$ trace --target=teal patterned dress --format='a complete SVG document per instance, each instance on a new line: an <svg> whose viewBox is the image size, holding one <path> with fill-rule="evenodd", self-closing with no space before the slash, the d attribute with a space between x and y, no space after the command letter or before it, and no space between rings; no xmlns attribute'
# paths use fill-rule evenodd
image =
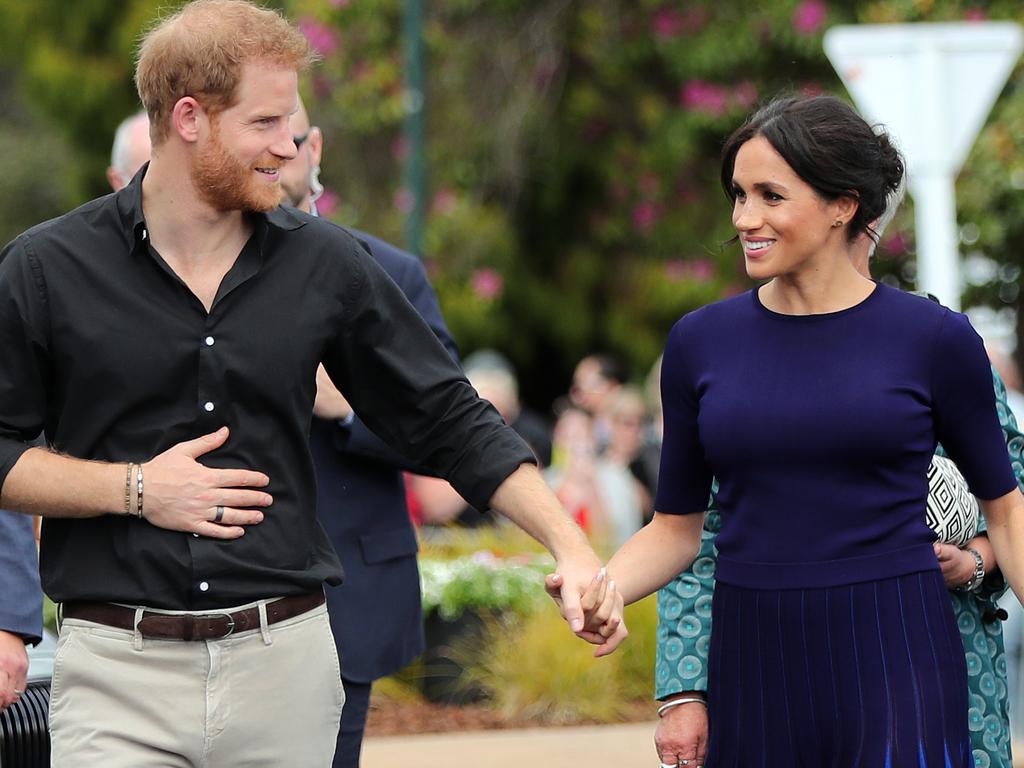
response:
<svg viewBox="0 0 1024 768"><path fill-rule="evenodd" d="M1008 713L1008 691L1002 629L996 601L1006 590L1006 584L996 570L987 577L981 589L974 593L950 592L966 654L969 690L969 724L976 768L1013 768ZM713 504L705 519L700 549L690 569L659 591L655 696L662 699L684 691L706 691L708 654L711 629L711 610L717 554L715 539L720 527L720 514ZM1024 486L1024 439L1007 404L1004 383L993 370L998 413L1014 472L1020 485Z"/></svg>

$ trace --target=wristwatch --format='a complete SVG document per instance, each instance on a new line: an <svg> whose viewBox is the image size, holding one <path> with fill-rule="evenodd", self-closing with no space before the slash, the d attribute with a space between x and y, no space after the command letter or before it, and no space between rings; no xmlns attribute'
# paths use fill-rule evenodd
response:
<svg viewBox="0 0 1024 768"><path fill-rule="evenodd" d="M975 564L975 569L970 579L964 584L957 588L957 591L964 592L973 592L979 589L985 577L984 562L982 555L975 549L969 547L965 550L974 556Z"/></svg>

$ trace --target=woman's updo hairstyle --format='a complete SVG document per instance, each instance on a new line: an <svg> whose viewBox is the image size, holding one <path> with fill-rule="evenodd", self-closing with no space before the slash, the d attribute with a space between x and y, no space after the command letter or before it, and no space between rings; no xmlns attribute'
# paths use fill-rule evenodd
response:
<svg viewBox="0 0 1024 768"><path fill-rule="evenodd" d="M899 187L905 173L903 158L882 129L873 130L848 103L832 96L780 97L759 109L729 137L723 149L721 181L728 197L735 203L733 177L736 155L743 144L758 136L764 137L800 178L813 188L824 200L833 201L844 196L853 198L859 202L857 212L849 223L848 238L851 243L864 232L877 242L877 235L871 226L885 211L888 198Z"/></svg>

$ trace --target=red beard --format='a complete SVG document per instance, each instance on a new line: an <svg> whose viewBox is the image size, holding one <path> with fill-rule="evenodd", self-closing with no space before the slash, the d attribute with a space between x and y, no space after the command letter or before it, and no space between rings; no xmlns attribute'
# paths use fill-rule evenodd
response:
<svg viewBox="0 0 1024 768"><path fill-rule="evenodd" d="M255 168L280 168L283 161L270 155L261 158L250 166L238 162L224 146L220 139L218 122L215 117L211 122L211 138L195 155L189 170L193 183L205 201L218 211L269 211L277 207L285 197L280 183L271 184L261 181Z"/></svg>

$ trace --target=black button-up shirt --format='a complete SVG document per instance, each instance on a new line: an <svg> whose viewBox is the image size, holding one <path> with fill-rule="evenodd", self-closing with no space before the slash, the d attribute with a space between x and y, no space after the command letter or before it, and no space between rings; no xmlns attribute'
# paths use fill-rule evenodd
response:
<svg viewBox="0 0 1024 768"><path fill-rule="evenodd" d="M208 609L311 590L341 581L341 566L315 514L315 480L307 442L315 390L315 370L320 361L366 424L401 452L446 478L474 505L484 507L499 483L533 455L490 405L481 400L399 290L351 235L338 226L287 208L253 216L254 233L223 280L209 312L149 244L142 208L142 171L128 187L23 233L0 254L0 484L40 430L55 450L84 459L144 462L177 443L229 426L232 432L225 446L199 458L207 467L256 469L269 475L274 504L238 540L222 541L164 529L117 513L86 519L46 518L40 564L44 588L54 600L95 599L174 609Z"/></svg>

